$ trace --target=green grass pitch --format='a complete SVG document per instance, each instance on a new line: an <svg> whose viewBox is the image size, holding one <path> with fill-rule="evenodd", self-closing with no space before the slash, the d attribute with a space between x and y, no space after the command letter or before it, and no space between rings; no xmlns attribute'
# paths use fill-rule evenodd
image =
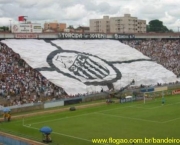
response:
<svg viewBox="0 0 180 145"><path fill-rule="evenodd" d="M166 102L163 106L161 103L161 98L155 99L148 101L144 104L143 101L139 101L126 103L122 104L118 103L110 104L109 105L105 104L99 106L81 109L77 109L76 111L66 111L62 112L36 116L22 119L17 119L10 122L0 123L0 130L2 130L10 133L39 141L42 141L42 135L39 131L40 127L47 126L52 127L53 131L51 135L52 141L51 145L93 145L92 139L108 139L111 137L114 139L140 139L149 138L164 139L169 138L180 139L180 95L176 95L172 96L165 97ZM117 142L106 143L106 145L113 145L118 144ZM146 144L144 143L134 143L137 144ZM165 143L157 143L160 145ZM131 143L125 143L130 145ZM124 143L118 143L121 144L126 144ZM173 144L178 144L176 143L170 143Z"/></svg>

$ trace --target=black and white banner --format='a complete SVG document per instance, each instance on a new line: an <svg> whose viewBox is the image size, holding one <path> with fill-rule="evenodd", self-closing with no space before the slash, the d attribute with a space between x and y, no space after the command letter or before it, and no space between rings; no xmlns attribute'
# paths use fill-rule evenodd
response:
<svg viewBox="0 0 180 145"><path fill-rule="evenodd" d="M107 35L106 34L94 33L59 33L59 38L64 39L106 39L107 37Z"/></svg>
<svg viewBox="0 0 180 145"><path fill-rule="evenodd" d="M114 39L131 39L135 38L135 35L133 34L114 34Z"/></svg>
<svg viewBox="0 0 180 145"><path fill-rule="evenodd" d="M128 85L134 78L135 82L135 85L142 85L140 84L148 85L160 83L166 83L176 81L176 77L174 74L155 62L151 61L148 57L144 55L135 49L123 44L116 40L55 40L50 42L46 42L43 40L38 40L30 39L26 40L18 39L9 39L1 41L6 44L16 52L32 67L37 70L50 81L59 86L63 88L68 94L72 94L92 92L99 92L103 87L103 90L107 90L113 86L117 90L124 86Z"/></svg>

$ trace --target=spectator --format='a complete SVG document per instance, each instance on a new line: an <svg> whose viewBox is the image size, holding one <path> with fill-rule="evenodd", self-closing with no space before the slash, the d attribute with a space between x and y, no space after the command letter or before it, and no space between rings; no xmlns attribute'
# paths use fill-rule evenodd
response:
<svg viewBox="0 0 180 145"><path fill-rule="evenodd" d="M177 77L180 77L180 42L177 40L137 40L131 40L129 41L121 41L124 43L130 46L135 48L139 51L143 53L145 55L149 57L154 61L155 61L174 73Z"/></svg>
<svg viewBox="0 0 180 145"><path fill-rule="evenodd" d="M50 82L45 78L37 71L31 68L25 61L21 59L19 55L14 52L4 44L0 43L0 96L5 97L8 101L9 105L20 105L24 103L28 103L32 101L36 102L40 101L41 93L48 92L49 97L53 97L55 96L51 96L53 91L54 92L59 91L58 87L53 84Z"/></svg>

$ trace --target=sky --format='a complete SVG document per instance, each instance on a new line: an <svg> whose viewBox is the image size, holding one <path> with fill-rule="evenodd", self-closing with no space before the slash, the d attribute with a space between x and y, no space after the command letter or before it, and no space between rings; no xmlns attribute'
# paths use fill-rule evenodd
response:
<svg viewBox="0 0 180 145"><path fill-rule="evenodd" d="M18 16L28 16L28 20L34 22L44 24L44 22L51 22L56 21L62 23L67 23L67 25L74 25L75 27L82 26L89 26L89 19L101 18L105 15L112 17L122 16L126 13L131 14L131 16L138 17L139 19L143 19L147 21L147 23L152 20L157 19L163 21L163 24L169 28L175 30L173 31L178 31L178 27L180 27L180 0L0 0L0 26L4 25L9 26L10 24L17 23Z"/></svg>

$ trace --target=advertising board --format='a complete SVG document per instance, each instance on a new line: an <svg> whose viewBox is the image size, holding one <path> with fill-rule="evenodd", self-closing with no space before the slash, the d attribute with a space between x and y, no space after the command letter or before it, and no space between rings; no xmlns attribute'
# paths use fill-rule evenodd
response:
<svg viewBox="0 0 180 145"><path fill-rule="evenodd" d="M11 29L12 33L42 33L42 29L41 24L31 23L29 24L25 23L23 24L14 24Z"/></svg>
<svg viewBox="0 0 180 145"><path fill-rule="evenodd" d="M178 90L173 90L172 93L172 95L179 94L180 94L180 89L176 89Z"/></svg>
<svg viewBox="0 0 180 145"><path fill-rule="evenodd" d="M15 36L13 37L20 39L24 39L22 38L27 39L31 39L38 38L38 35L36 34L31 33L33 34L23 34L19 33L21 34L15 34Z"/></svg>

